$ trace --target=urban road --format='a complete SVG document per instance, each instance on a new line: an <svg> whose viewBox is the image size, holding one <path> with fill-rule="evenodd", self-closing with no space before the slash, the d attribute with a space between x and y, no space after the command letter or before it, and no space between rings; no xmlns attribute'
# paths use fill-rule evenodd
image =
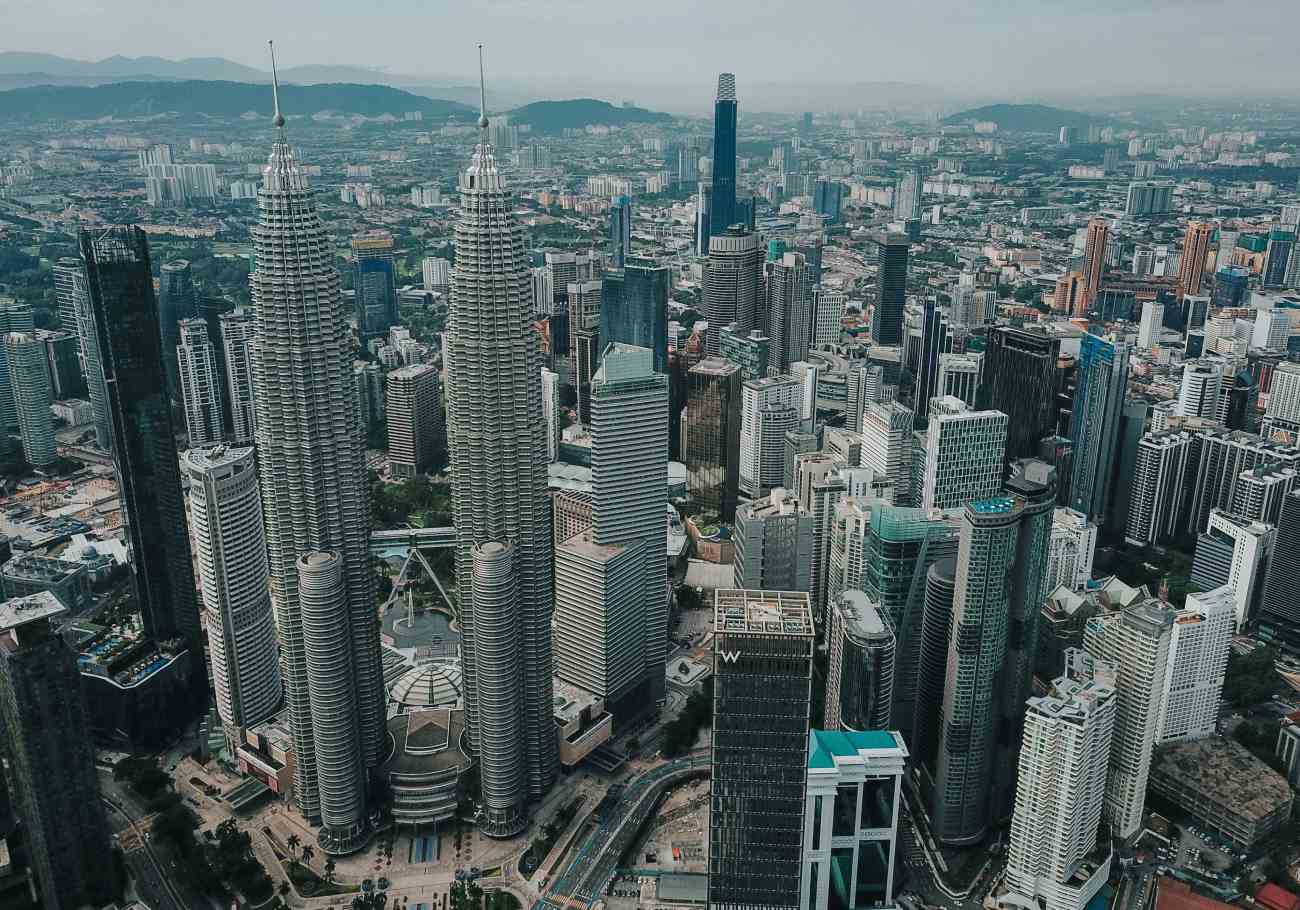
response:
<svg viewBox="0 0 1300 910"><path fill-rule="evenodd" d="M597 808L593 827L572 859L533 906L533 910L569 910L580 907L589 907L601 898L613 878L620 858L632 845L658 802L658 798L668 786L707 772L709 758L707 750L700 750L649 771L626 783L612 800L608 795Z"/></svg>

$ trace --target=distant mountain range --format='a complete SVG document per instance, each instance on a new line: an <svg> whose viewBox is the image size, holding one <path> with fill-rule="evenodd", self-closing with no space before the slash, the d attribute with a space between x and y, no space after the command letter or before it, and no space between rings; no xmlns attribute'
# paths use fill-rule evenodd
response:
<svg viewBox="0 0 1300 910"><path fill-rule="evenodd" d="M581 128L587 125L621 126L640 123L670 122L673 118L668 114L631 106L616 106L604 101L586 98L561 101L540 101L525 105L509 112L511 123L529 124L538 133L555 133L567 129Z"/></svg>
<svg viewBox="0 0 1300 910"><path fill-rule="evenodd" d="M944 123L953 124L972 122L995 122L1000 130L1008 132L1057 132L1063 126L1085 128L1092 124L1108 122L1109 118L1038 104L993 104L960 112L944 118Z"/></svg>
<svg viewBox="0 0 1300 910"><path fill-rule="evenodd" d="M0 120L129 118L174 113L185 119L200 117L235 118L249 112L270 115L271 98L267 86L247 82L193 81L129 81L90 86L36 86L0 92ZM406 111L420 111L427 120L472 120L478 111L459 102L431 99L389 86L340 83L311 85L282 85L281 93L282 108L291 116L333 112L373 117L391 114L400 117Z"/></svg>

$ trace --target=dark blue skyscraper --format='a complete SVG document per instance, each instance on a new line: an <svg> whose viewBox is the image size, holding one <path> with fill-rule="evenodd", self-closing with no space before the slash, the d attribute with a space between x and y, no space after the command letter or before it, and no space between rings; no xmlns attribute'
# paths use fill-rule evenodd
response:
<svg viewBox="0 0 1300 910"><path fill-rule="evenodd" d="M351 242L353 257L353 283L358 334L363 338L386 334L389 328L399 322L399 316L395 280L394 247L393 237L387 231L377 230L354 236Z"/></svg>
<svg viewBox="0 0 1300 910"><path fill-rule="evenodd" d="M877 279L878 295L873 313L872 328L872 341L877 345L898 346L902 344L909 253L910 245L907 236L898 234L886 234L877 237Z"/></svg>
<svg viewBox="0 0 1300 910"><path fill-rule="evenodd" d="M618 270L624 267L631 250L631 199L626 196L618 196L612 202L610 210L609 230L610 234L611 253L610 266Z"/></svg>
<svg viewBox="0 0 1300 910"><path fill-rule="evenodd" d="M815 185L814 198L814 205L816 213L826 218L829 223L835 223L839 222L844 184L836 180L818 179Z"/></svg>
<svg viewBox="0 0 1300 910"><path fill-rule="evenodd" d="M922 330L922 342L919 367L917 371L914 398L914 428L920 430L928 425L929 401L936 393L940 354L951 353L952 343L948 320L934 297L927 297L924 304Z"/></svg>
<svg viewBox="0 0 1300 910"><path fill-rule="evenodd" d="M715 107L715 125L713 154L712 203L710 214L710 236L718 236L735 223L736 191L736 151L737 105L735 78L734 74L723 73L719 75Z"/></svg>
<svg viewBox="0 0 1300 910"><path fill-rule="evenodd" d="M1088 516L1095 523L1102 524L1107 516L1113 486L1120 426L1129 369L1130 350L1126 343L1114 342L1092 335L1085 335L1081 344L1076 373L1076 386L1069 433L1074 445L1070 494L1072 507Z"/></svg>
<svg viewBox="0 0 1300 910"><path fill-rule="evenodd" d="M622 270L607 272L603 279L600 318L601 344L622 343L651 349L654 371L667 374L668 365L667 340L667 307L670 285L669 268L647 260L630 259Z"/></svg>

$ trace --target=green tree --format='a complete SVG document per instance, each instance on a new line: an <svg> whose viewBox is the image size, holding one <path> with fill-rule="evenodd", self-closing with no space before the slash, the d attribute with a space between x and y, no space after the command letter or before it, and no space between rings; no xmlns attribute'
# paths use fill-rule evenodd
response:
<svg viewBox="0 0 1300 910"><path fill-rule="evenodd" d="M331 857L327 857L324 864L324 877L326 882L332 884L333 882L336 869L336 865L335 860Z"/></svg>
<svg viewBox="0 0 1300 910"><path fill-rule="evenodd" d="M1223 688L1223 698L1236 707L1245 707L1270 700L1279 691L1281 680L1276 670L1277 650L1272 647L1259 647L1247 655L1230 652Z"/></svg>

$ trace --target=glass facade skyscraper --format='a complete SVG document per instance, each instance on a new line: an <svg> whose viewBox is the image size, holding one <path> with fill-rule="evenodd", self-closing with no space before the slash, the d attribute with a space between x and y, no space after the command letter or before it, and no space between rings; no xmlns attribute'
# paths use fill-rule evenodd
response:
<svg viewBox="0 0 1300 910"><path fill-rule="evenodd" d="M715 107L712 185L712 197L709 215L709 231L711 236L717 236L723 233L736 222L736 166L737 101L735 75L730 73L719 74Z"/></svg>
<svg viewBox="0 0 1300 910"><path fill-rule="evenodd" d="M989 329L982 365L982 375L977 394L978 409L1003 411L1009 418L1005 457L1007 463L1037 454L1041 440L1054 434L1056 424L1057 362L1059 357L1060 341L1043 333L1008 327L998 327Z"/></svg>
<svg viewBox="0 0 1300 910"><path fill-rule="evenodd" d="M712 512L728 522L733 519L737 502L739 478L739 441L741 418L741 372L735 364L717 357L705 359L691 368L687 375L687 423L685 431L685 455L689 493L705 512Z"/></svg>
<svg viewBox="0 0 1300 910"><path fill-rule="evenodd" d="M887 234L877 237L877 295L871 327L872 341L877 345L900 346L903 342L906 287L910 242L905 234Z"/></svg>
<svg viewBox="0 0 1300 910"><path fill-rule="evenodd" d="M387 231L372 231L352 237L354 300L358 334L364 337L383 335L393 325L398 324L399 320L395 281L394 240Z"/></svg>
<svg viewBox="0 0 1300 910"><path fill-rule="evenodd" d="M625 266L627 259L631 254L631 230L632 210L631 199L627 196L618 196L612 202L609 214L609 225L611 252L609 267L619 270Z"/></svg>
<svg viewBox="0 0 1300 910"><path fill-rule="evenodd" d="M1106 519L1114 486L1114 474L1122 412L1129 371L1130 346L1123 342L1113 342L1091 334L1082 339L1076 374L1076 385L1069 435L1074 444L1070 490L1071 506L1099 525Z"/></svg>
<svg viewBox="0 0 1300 910"><path fill-rule="evenodd" d="M179 399L181 392L177 347L180 342L179 324L181 320L191 318L197 315L195 290L192 278L191 263L187 260L172 260L161 265L158 305L163 360L166 367L169 396Z"/></svg>
<svg viewBox="0 0 1300 910"><path fill-rule="evenodd" d="M88 285L88 301L107 406L115 473L125 516L137 596L146 632L156 639L186 638L197 655L202 652L199 612L161 342L158 307L154 297L149 251L145 234L139 228L118 227L80 233L80 244ZM195 660L200 673L204 662Z"/></svg>
<svg viewBox="0 0 1300 910"><path fill-rule="evenodd" d="M603 276L599 320L599 336L601 346L616 343L648 348L652 353L654 370L659 373L668 373L667 308L671 279L668 267L645 260L629 260L620 271L609 271Z"/></svg>

